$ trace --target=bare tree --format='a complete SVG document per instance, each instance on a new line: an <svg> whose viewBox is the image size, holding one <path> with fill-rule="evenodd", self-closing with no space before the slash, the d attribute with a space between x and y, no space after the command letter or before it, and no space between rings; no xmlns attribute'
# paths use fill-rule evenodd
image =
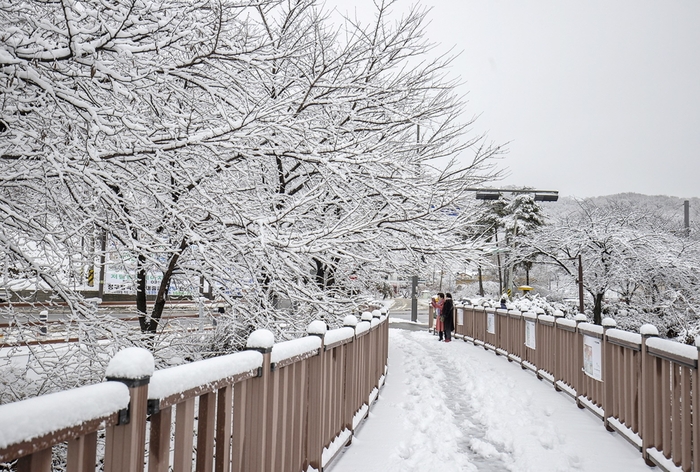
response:
<svg viewBox="0 0 700 472"><path fill-rule="evenodd" d="M80 2L14 2L0 6L0 83L4 84L0 133L2 247L13 257L10 265L70 303L72 313L86 320L96 315L80 294L81 284L69 284L103 256L120 260L141 315L141 328L155 349L165 302L175 284L194 294L204 279L218 296L237 306L245 325L267 326L284 335L304 328L310 319L324 316L330 324L360 305L362 292L391 271L413 268L424 258L476 254L483 243L462 236L473 222L466 199L468 186L496 176L489 162L499 149L468 133L470 119L462 120L465 111L449 73L450 57L432 58L423 30L427 11L413 8L396 24L386 17L394 2L379 3L375 23L364 25L348 19L343 25L331 24L315 1L177 1L164 4L133 0L108 3L91 0ZM149 308L146 297L148 275L156 275L155 299ZM103 250L99 242L105 234L108 242ZM291 308L279 305L289 299Z"/></svg>

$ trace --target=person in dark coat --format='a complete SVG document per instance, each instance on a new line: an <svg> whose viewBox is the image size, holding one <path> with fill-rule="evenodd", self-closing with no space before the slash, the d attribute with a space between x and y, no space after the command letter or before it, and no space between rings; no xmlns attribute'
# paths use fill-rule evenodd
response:
<svg viewBox="0 0 700 472"><path fill-rule="evenodd" d="M452 297L451 293L445 293L445 300L441 312L441 314L443 317L445 342L451 342L451 334L454 329L454 314L455 308Z"/></svg>

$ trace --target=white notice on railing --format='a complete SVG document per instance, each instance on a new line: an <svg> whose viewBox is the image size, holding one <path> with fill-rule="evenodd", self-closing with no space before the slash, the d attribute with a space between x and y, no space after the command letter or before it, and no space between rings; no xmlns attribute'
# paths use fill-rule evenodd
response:
<svg viewBox="0 0 700 472"><path fill-rule="evenodd" d="M534 321L526 321L525 328L525 343L526 347L535 350L536 348L536 326Z"/></svg>
<svg viewBox="0 0 700 472"><path fill-rule="evenodd" d="M495 314L493 313L487 313L487 333L494 334L495 334Z"/></svg>
<svg viewBox="0 0 700 472"><path fill-rule="evenodd" d="M597 338L585 335L583 337L583 369L586 375L598 381L602 381L602 367L601 344L601 340Z"/></svg>
<svg viewBox="0 0 700 472"><path fill-rule="evenodd" d="M463 318L464 314L464 310L459 310L458 308L457 313L457 324L460 325L464 325Z"/></svg>

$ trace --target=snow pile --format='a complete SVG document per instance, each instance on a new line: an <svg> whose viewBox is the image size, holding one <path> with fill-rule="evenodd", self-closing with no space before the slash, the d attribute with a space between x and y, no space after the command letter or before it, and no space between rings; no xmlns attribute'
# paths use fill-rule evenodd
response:
<svg viewBox="0 0 700 472"><path fill-rule="evenodd" d="M673 356L683 358L693 364L698 358L698 348L694 345L688 345L673 341L656 337L651 337L646 340L646 346Z"/></svg>
<svg viewBox="0 0 700 472"><path fill-rule="evenodd" d="M163 399L175 394L184 392L193 388L220 380L256 369L262 366L263 356L260 352L252 350L203 360L193 363L173 367L157 371L153 375L150 382L148 393L149 399Z"/></svg>
<svg viewBox="0 0 700 472"><path fill-rule="evenodd" d="M299 355L318 350L321 346L321 338L317 336L309 336L301 338L278 343L273 346L271 354L271 362L276 363Z"/></svg>
<svg viewBox="0 0 700 472"><path fill-rule="evenodd" d="M643 336L658 336L659 332L657 328L653 325L649 324L645 324L640 327L640 334Z"/></svg>
<svg viewBox="0 0 700 472"><path fill-rule="evenodd" d="M631 344L641 344L642 338L641 334L635 333L631 333L627 331L611 328L606 331L606 335L609 339L622 341Z"/></svg>
<svg viewBox="0 0 700 472"><path fill-rule="evenodd" d="M152 376L154 371L154 358L150 351L143 348L134 347L131 347L120 350L110 361L105 372L105 377L111 379L128 379L133 380L146 378Z"/></svg>
<svg viewBox="0 0 700 472"><path fill-rule="evenodd" d="M377 402L372 405L369 417L344 453L331 467L330 472L383 472L388 471L455 472L498 471L523 472L577 471L584 472L615 471L635 472L648 471L640 453L620 435L607 433L601 421L588 410L580 410L568 395L556 392L550 383L537 380L534 374L499 356L465 342L439 343L430 333L390 329L389 374Z"/></svg>
<svg viewBox="0 0 700 472"><path fill-rule="evenodd" d="M327 446L329 447L324 447L322 454L322 468L326 466L331 459L335 456L340 449L342 447L346 444L352 435L352 431L345 429Z"/></svg>
<svg viewBox="0 0 700 472"><path fill-rule="evenodd" d="M311 322L307 328L307 334L314 335L323 336L327 332L328 328L325 322L318 320L316 320Z"/></svg>
<svg viewBox="0 0 700 472"><path fill-rule="evenodd" d="M37 397L0 406L0 449L15 444L67 428L75 426L87 421L104 417L119 411L128 407L130 399L128 386L119 382L106 382Z"/></svg>
<svg viewBox="0 0 700 472"><path fill-rule="evenodd" d="M247 341L246 346L249 349L270 349L274 344L274 334L270 331L266 329L257 329L251 333Z"/></svg>
<svg viewBox="0 0 700 472"><path fill-rule="evenodd" d="M337 329L331 330L327 332L324 339L324 343L327 345L331 345L335 343L353 338L355 334L355 330L351 327L345 327Z"/></svg>
<svg viewBox="0 0 700 472"><path fill-rule="evenodd" d="M362 321L356 326L355 331L356 335L358 335L368 331L371 329L371 323L366 321Z"/></svg>

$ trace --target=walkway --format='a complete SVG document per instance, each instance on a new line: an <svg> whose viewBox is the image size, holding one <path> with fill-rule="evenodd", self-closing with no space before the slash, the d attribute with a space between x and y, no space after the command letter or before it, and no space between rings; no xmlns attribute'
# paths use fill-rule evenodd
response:
<svg viewBox="0 0 700 472"><path fill-rule="evenodd" d="M650 471L637 451L619 435L607 432L599 419L587 410L579 410L566 394L556 392L548 382L536 380L535 375L480 347L458 340L448 344L438 342L436 337L424 331L418 332L390 328L389 374L385 385L367 420L357 432L352 444L327 470L331 472L424 472L481 471L546 472L550 471L623 472Z"/></svg>

